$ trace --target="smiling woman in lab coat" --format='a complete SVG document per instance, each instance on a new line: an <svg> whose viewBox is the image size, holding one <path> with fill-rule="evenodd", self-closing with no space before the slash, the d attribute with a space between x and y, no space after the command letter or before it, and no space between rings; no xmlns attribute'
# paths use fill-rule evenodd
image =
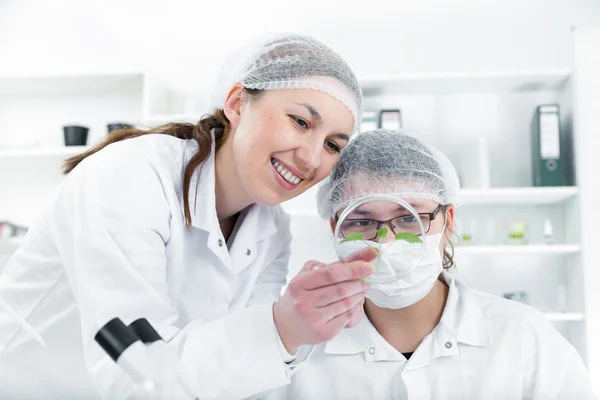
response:
<svg viewBox="0 0 600 400"><path fill-rule="evenodd" d="M200 398L240 399L287 384L294 369L305 360L312 347L360 321L366 285L360 280L373 270L368 262L373 252L359 253L353 262L337 263L297 276L278 302L286 278L291 238L288 217L278 205L304 192L329 174L362 117L362 95L354 74L339 56L319 41L300 35L275 35L259 39L228 58L217 85L216 111L195 124L171 124L148 131L129 130L114 132L100 145L66 162L68 175L0 277L0 295L7 311L0 310L0 398L126 398L133 388L130 380L93 340L96 332L108 321L118 316L127 324L140 317L147 318L169 344L169 350L177 353ZM46 346L36 343L24 328L32 328L40 334Z"/></svg>
<svg viewBox="0 0 600 400"><path fill-rule="evenodd" d="M345 330L329 342L316 347L312 356L292 377L292 383L271 393L268 399L516 399L587 399L594 398L587 372L576 350L534 309L525 305L470 289L446 270L453 265L452 252L448 250L459 192L458 178L452 164L439 151L419 139L393 131L378 130L359 134L342 153L338 164L330 175L330 181L319 189L318 202L321 216L330 220L333 231L339 214L357 198L378 193L398 196L409 202L420 215L427 235L427 242L422 259L411 272L403 257L402 246L395 256L391 246L383 255L394 274L407 275L390 283L372 283L365 304L365 317L357 327ZM359 229L363 232L372 225L376 235L378 224L387 224L388 233L383 242L393 241L394 228L416 233L421 232L414 218L394 202L378 200L364 204L349 214L348 230ZM366 245L361 240L342 243L339 251L342 257ZM373 277L390 271L380 270L374 273Z"/></svg>

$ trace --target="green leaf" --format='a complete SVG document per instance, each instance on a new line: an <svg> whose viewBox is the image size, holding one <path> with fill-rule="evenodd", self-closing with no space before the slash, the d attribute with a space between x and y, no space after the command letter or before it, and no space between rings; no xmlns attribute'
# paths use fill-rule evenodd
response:
<svg viewBox="0 0 600 400"><path fill-rule="evenodd" d="M395 235L395 239L398 240L403 240L409 243L422 243L422 240L416 235L412 233L408 232L402 232Z"/></svg>
<svg viewBox="0 0 600 400"><path fill-rule="evenodd" d="M377 231L377 237L382 238L383 238L387 235L388 231L388 229L387 227L383 227Z"/></svg>
<svg viewBox="0 0 600 400"><path fill-rule="evenodd" d="M339 243L342 243L352 241L363 240L364 237L363 234L359 233L353 233L351 234L350 234Z"/></svg>

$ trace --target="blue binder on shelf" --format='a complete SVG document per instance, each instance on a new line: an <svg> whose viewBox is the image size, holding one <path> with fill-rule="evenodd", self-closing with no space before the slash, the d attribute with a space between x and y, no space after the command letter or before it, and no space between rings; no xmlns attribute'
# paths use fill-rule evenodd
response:
<svg viewBox="0 0 600 400"><path fill-rule="evenodd" d="M533 186L566 186L565 163L565 155L561 148L563 142L561 137L560 112L558 104L550 104L546 105L541 105L537 107L532 123L532 152Z"/></svg>

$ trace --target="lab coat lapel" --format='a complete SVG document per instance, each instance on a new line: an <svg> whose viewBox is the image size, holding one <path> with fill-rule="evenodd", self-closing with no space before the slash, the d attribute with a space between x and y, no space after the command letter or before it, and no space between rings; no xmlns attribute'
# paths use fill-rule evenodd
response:
<svg viewBox="0 0 600 400"><path fill-rule="evenodd" d="M355 354L363 352L368 346L369 341L368 334L368 325L370 325L368 319L365 315L359 324L359 325L353 328L347 328L342 330L338 335L325 344L325 353L343 355Z"/></svg>
<svg viewBox="0 0 600 400"><path fill-rule="evenodd" d="M273 212L271 208L253 204L246 209L240 216L241 222L235 233L233 242L230 249L230 255L232 262L232 271L236 274L242 271L254 262L259 255L260 250L260 242L272 236L277 233Z"/></svg>
<svg viewBox="0 0 600 400"><path fill-rule="evenodd" d="M237 274L255 261L259 252L259 242L274 235L277 231L274 219L274 211L272 207L265 207L254 204L250 206L240 214L239 221L232 235L233 243L228 250L221 232L216 212L215 185L215 146L214 136L210 155L200 168L195 172L191 180L189 200L192 217L192 227L208 232L206 245L233 273ZM194 141L188 150L186 159L190 159L197 150L197 145Z"/></svg>
<svg viewBox="0 0 600 400"><path fill-rule="evenodd" d="M484 347L492 344L492 338L486 321L476 301L468 288L444 270L441 277L449 287L448 298L439 324L430 335L426 336L406 367L406 372L423 367L431 363L439 357L459 355L458 342L470 346Z"/></svg>
<svg viewBox="0 0 600 400"><path fill-rule="evenodd" d="M230 268L232 261L219 225L216 210L215 187L215 146L214 135L210 154L206 161L195 171L190 182L190 191L188 199L190 207L192 227L207 232L206 243L199 243L199 245L206 245L209 250L219 258L224 265ZM195 141L191 141L187 150L185 159L187 163L198 150L198 146Z"/></svg>
<svg viewBox="0 0 600 400"><path fill-rule="evenodd" d="M190 206L192 226L199 229L209 232L214 231L214 228L219 226L216 213L215 189L214 142L213 142L211 152L207 159L194 173L191 180L188 200ZM186 151L186 164L197 151L198 147L196 141L190 141L189 147Z"/></svg>

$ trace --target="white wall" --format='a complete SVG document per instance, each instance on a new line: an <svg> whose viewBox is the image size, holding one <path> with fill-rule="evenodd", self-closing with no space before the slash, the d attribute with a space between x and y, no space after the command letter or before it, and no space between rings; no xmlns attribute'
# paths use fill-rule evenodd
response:
<svg viewBox="0 0 600 400"><path fill-rule="evenodd" d="M359 75L396 72L403 73L504 70L510 69L569 68L572 62L571 26L585 27L600 21L600 2L593 0L454 0L374 0L348 5L348 0L270 0L196 1L46 0L0 0L0 74L78 71L89 69L143 67L158 73L175 87L209 88L225 51L256 34L267 31L297 31L314 35L334 48L350 61Z"/></svg>

